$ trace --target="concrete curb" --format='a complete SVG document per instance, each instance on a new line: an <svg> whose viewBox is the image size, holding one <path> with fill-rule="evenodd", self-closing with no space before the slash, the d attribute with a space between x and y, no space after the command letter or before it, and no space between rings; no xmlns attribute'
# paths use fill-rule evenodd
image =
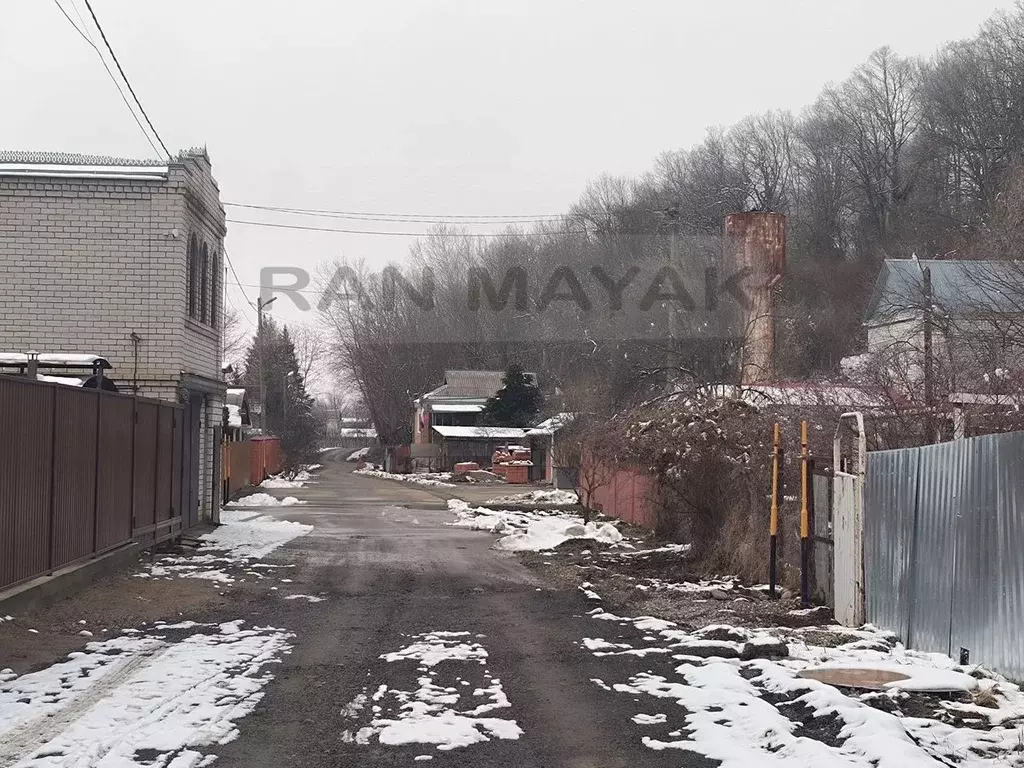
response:
<svg viewBox="0 0 1024 768"><path fill-rule="evenodd" d="M98 577L115 571L137 560L139 555L146 547L138 543L131 543L91 560L58 570L47 576L41 576L0 593L0 613L22 614L41 608L65 598L73 596L75 592L87 586Z"/></svg>

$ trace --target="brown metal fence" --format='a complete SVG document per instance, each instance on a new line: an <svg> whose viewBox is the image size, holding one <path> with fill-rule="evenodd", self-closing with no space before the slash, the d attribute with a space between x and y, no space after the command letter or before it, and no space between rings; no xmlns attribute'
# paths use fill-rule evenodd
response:
<svg viewBox="0 0 1024 768"><path fill-rule="evenodd" d="M175 536L181 531L181 407L175 404L96 390L86 390L22 378L0 376L0 590L133 542L155 543Z"/></svg>

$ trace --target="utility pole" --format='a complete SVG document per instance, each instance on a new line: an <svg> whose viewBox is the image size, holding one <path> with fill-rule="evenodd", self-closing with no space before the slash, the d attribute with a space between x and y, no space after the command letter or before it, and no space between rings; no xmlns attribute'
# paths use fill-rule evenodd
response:
<svg viewBox="0 0 1024 768"><path fill-rule="evenodd" d="M933 344L932 332L933 312L933 302L931 273L929 267L922 267L924 301L923 316L924 325L923 332L924 359L923 364L924 388L924 396L926 412L925 420L926 432L928 444L935 442L934 397Z"/></svg>
<svg viewBox="0 0 1024 768"><path fill-rule="evenodd" d="M257 300L257 312L258 316L257 335L259 370L260 408L260 428L262 436L266 436L266 402L265 391L263 313L264 309L269 306L276 300L276 296L264 301L261 295Z"/></svg>

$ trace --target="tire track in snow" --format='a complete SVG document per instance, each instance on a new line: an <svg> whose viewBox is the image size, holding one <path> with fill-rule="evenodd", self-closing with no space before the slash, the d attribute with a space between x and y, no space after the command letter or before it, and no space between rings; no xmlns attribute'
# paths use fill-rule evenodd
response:
<svg viewBox="0 0 1024 768"><path fill-rule="evenodd" d="M9 768L54 739L88 712L98 703L130 679L135 673L163 655L170 647L163 642L160 646L134 654L100 677L97 682L78 695L70 697L60 704L56 712L48 712L25 721L0 735L0 768Z"/></svg>

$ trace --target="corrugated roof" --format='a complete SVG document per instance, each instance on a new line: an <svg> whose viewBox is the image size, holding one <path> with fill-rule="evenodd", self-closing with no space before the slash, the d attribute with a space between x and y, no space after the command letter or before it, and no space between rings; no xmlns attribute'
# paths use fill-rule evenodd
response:
<svg viewBox="0 0 1024 768"><path fill-rule="evenodd" d="M472 370L447 370L445 374L444 383L439 387L425 394L422 398L432 400L450 398L486 399L497 393L503 386L504 371ZM528 372L526 374L536 383L536 374Z"/></svg>
<svg viewBox="0 0 1024 768"><path fill-rule="evenodd" d="M978 312L1020 312L1024 307L1024 263L1015 261L890 259L885 261L877 279L872 297L865 313L865 322L883 322L905 312L920 311L924 305L924 287L922 269L929 268L931 275L933 303L938 310L953 315L963 315Z"/></svg>
<svg viewBox="0 0 1024 768"><path fill-rule="evenodd" d="M449 438L492 439L501 440L520 439L526 436L526 430L518 428L498 427L463 426L433 426L434 430L444 437Z"/></svg>

